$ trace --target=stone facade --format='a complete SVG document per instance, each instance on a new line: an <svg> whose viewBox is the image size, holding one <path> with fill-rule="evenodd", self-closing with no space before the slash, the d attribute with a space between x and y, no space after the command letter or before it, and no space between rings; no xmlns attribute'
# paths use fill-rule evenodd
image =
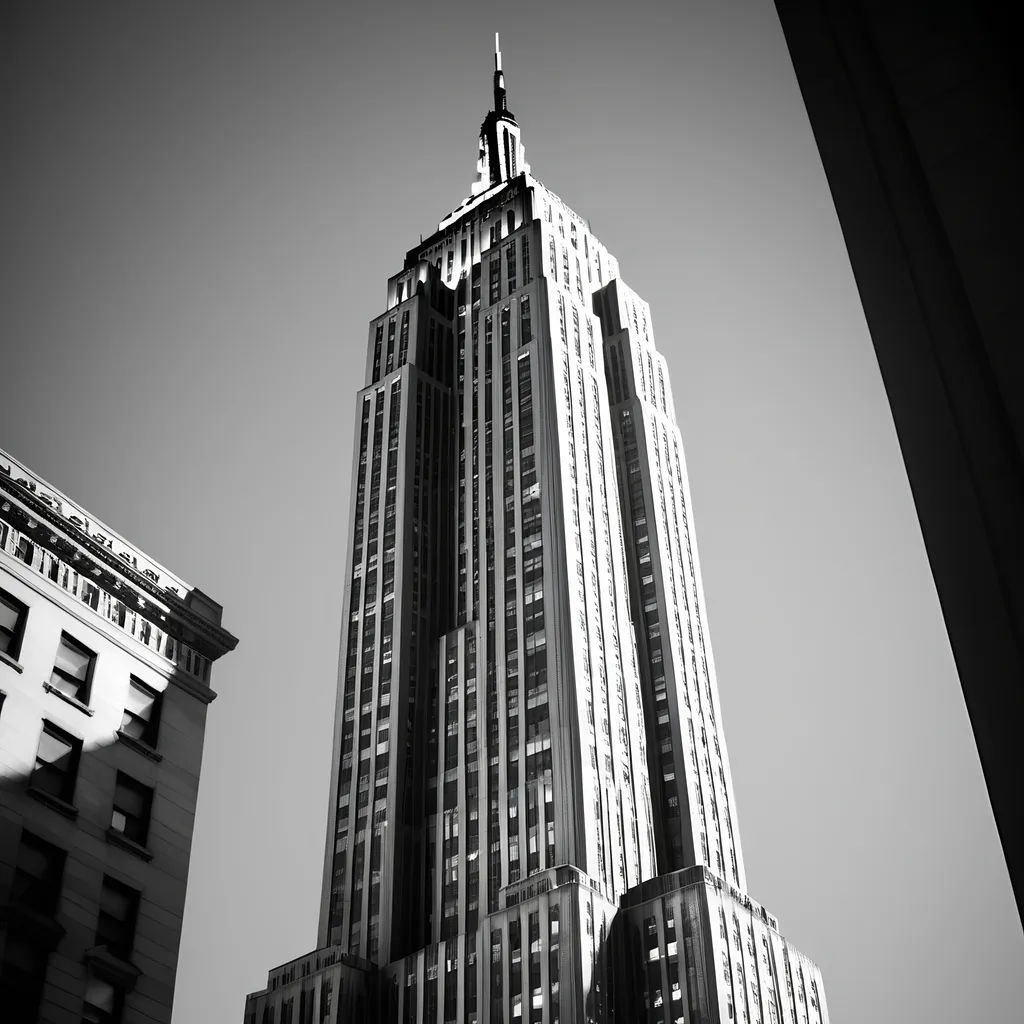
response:
<svg viewBox="0 0 1024 1024"><path fill-rule="evenodd" d="M221 627L221 607L157 564L5 453L0 452L0 1002L5 1020L76 1024L80 1021L168 1022L170 1018L207 709L215 694L209 686L212 662L235 646L236 640Z"/></svg>

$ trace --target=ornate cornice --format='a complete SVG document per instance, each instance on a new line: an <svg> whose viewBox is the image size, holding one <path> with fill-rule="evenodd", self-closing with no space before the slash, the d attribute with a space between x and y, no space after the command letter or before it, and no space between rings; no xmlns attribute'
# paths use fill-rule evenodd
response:
<svg viewBox="0 0 1024 1024"><path fill-rule="evenodd" d="M59 538L52 535L45 539L33 532L33 541L72 565L80 559L84 550L113 578L112 583L94 575L95 583L122 601L128 596L119 589L123 580L144 596L144 605L133 609L155 625L191 646L196 646L195 639L168 628L168 621L160 615L165 611L193 631L197 638L204 642L201 652L213 660L235 648L238 640L233 635L194 612L181 597L160 586L87 533L59 514L26 487L4 473L0 473L0 488L32 512L28 519L46 523L63 533L70 551L63 550ZM89 575L88 565L78 570L83 575ZM12 522L19 531L25 529Z"/></svg>

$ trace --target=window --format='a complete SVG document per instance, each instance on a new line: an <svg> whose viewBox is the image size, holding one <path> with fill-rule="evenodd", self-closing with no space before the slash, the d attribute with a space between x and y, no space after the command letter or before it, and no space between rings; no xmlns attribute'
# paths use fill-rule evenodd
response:
<svg viewBox="0 0 1024 1024"><path fill-rule="evenodd" d="M83 742L70 735L48 721L44 721L34 770L30 779L30 787L70 804L73 800L78 765Z"/></svg>
<svg viewBox="0 0 1024 1024"><path fill-rule="evenodd" d="M17 660L19 656L27 612L27 607L6 591L0 590L0 652L6 654L12 659Z"/></svg>
<svg viewBox="0 0 1024 1024"><path fill-rule="evenodd" d="M30 566L34 558L35 547L27 537L23 536L19 538L16 550L16 556Z"/></svg>
<svg viewBox="0 0 1024 1024"><path fill-rule="evenodd" d="M18 851L14 877L10 898L12 904L49 918L54 916L58 906L66 852L26 830L22 834Z"/></svg>
<svg viewBox="0 0 1024 1024"><path fill-rule="evenodd" d="M121 772L117 772L111 823L111 829L143 847L147 839L153 792L150 788L138 782Z"/></svg>
<svg viewBox="0 0 1024 1024"><path fill-rule="evenodd" d="M162 695L135 677L130 677L127 697L120 730L124 734L155 749L157 742Z"/></svg>
<svg viewBox="0 0 1024 1024"><path fill-rule="evenodd" d="M29 939L8 929L2 962L0 966L0 997L5 1014L4 1020L33 1021L38 1019L41 996L48 964L48 955L46 951L33 943Z"/></svg>
<svg viewBox="0 0 1024 1024"><path fill-rule="evenodd" d="M83 703L88 704L95 654L63 632L50 681L50 686Z"/></svg>
<svg viewBox="0 0 1024 1024"><path fill-rule="evenodd" d="M99 918L95 937L97 945L106 945L110 953L122 959L127 959L132 950L139 900L139 892L109 876L104 876L101 894Z"/></svg>
<svg viewBox="0 0 1024 1024"><path fill-rule="evenodd" d="M115 1024L120 1021L123 1008L124 996L123 990L90 972L88 979L83 1009L82 1024Z"/></svg>

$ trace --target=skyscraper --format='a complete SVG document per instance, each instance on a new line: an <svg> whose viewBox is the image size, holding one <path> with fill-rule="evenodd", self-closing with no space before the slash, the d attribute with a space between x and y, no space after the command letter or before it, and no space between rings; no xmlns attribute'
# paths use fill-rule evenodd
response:
<svg viewBox="0 0 1024 1024"><path fill-rule="evenodd" d="M388 282L386 310L370 323L364 387L357 396L348 584L345 603L318 951L270 973L267 990L246 1000L247 1024L373 1019L412 1022L743 1021L826 1022L820 973L780 937L775 920L746 896L732 789L694 542L685 467L666 366L654 345L649 307L620 280L617 263L578 216L530 173L518 124L507 106L500 52L496 48L493 105L481 128L477 179L468 198L407 256L403 270Z"/></svg>

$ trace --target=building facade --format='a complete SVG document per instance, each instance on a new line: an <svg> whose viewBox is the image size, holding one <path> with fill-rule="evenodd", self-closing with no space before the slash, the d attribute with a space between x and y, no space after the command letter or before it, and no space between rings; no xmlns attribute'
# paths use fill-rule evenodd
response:
<svg viewBox="0 0 1024 1024"><path fill-rule="evenodd" d="M357 398L349 579L346 593L318 951L269 977L267 990L247 998L246 1024L358 1020L338 1012L340 998L371 1020L463 1024L658 1021L827 1022L820 973L779 935L776 922L746 896L733 793L696 554L685 467L665 364L654 345L650 309L620 279L617 263L579 217L529 172L518 124L509 111L498 52L493 107L481 127L478 176L470 197L413 251L388 285L386 309L370 323L364 387Z"/></svg>
<svg viewBox="0 0 1024 1024"><path fill-rule="evenodd" d="M10 456L0 450L0 1019L14 1023L170 1022L207 708L216 695L210 688L211 664L237 642L221 625L222 607L159 565Z"/></svg>

